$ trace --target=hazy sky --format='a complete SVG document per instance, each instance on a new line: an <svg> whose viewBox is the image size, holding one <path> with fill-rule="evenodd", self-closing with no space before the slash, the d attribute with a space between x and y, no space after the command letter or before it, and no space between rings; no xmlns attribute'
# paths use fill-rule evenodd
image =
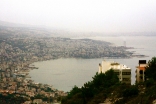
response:
<svg viewBox="0 0 156 104"><path fill-rule="evenodd" d="M9 22L18 23L24 24L39 25L58 28L65 29L72 31L76 31L97 32L152 32L150 31L155 32L156 30L156 0L0 0L0 20Z"/></svg>

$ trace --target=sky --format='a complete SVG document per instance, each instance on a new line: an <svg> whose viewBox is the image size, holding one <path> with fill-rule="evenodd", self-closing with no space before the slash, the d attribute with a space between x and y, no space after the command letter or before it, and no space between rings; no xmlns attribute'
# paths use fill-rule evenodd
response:
<svg viewBox="0 0 156 104"><path fill-rule="evenodd" d="M70 31L87 32L110 32L108 33L117 32L156 32L156 0L0 0L0 20L3 21L15 23L26 24L38 26L42 26L54 28L65 29Z"/></svg>

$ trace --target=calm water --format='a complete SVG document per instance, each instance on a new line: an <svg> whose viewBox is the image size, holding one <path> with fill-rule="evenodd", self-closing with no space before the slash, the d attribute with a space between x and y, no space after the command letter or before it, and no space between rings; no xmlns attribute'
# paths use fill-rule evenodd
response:
<svg viewBox="0 0 156 104"><path fill-rule="evenodd" d="M65 91L70 91L74 85L78 85L76 86L80 87L86 82L92 80L92 78L98 70L98 64L102 62L103 59L102 58L94 59L81 59L70 58L66 59L61 59L51 60L39 62L32 63L37 67L39 67L39 69L35 69L31 71L30 70L30 75L35 82L41 82L39 83L49 84L54 86L54 88ZM138 64L138 60L140 59L144 60L148 60L152 58L154 56L156 56L156 36L149 36L151 37L143 36L122 36L118 37L90 37L90 39L101 40L107 41L113 43L115 43L113 44L119 46L123 45L124 41L126 41L126 46L128 47L132 47L137 48L129 51L136 51L136 53L143 54L148 56L150 57L141 58L121 59L104 59L107 60L113 60L120 63L124 64L132 68L132 84L136 83L135 82L135 66L139 65ZM87 38L85 37L80 37L83 38Z"/></svg>

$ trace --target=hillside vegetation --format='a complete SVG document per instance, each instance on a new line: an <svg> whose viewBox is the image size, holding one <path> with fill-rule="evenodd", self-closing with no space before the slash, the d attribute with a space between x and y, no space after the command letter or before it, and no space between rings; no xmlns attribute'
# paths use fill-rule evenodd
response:
<svg viewBox="0 0 156 104"><path fill-rule="evenodd" d="M156 57L153 57L148 63L147 68L146 66L145 76L147 80L145 82L134 84L136 85L129 85L119 82L117 75L115 74L113 70L110 70L105 73L99 73L101 74L96 73L92 80L84 84L82 88L79 88L76 86L69 92L67 97L63 98L62 99L62 104L155 104L156 102Z"/></svg>

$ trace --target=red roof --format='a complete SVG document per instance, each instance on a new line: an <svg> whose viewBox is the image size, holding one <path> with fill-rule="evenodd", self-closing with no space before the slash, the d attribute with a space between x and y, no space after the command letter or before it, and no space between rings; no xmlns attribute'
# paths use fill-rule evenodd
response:
<svg viewBox="0 0 156 104"><path fill-rule="evenodd" d="M145 70L145 67L137 67L141 70Z"/></svg>

